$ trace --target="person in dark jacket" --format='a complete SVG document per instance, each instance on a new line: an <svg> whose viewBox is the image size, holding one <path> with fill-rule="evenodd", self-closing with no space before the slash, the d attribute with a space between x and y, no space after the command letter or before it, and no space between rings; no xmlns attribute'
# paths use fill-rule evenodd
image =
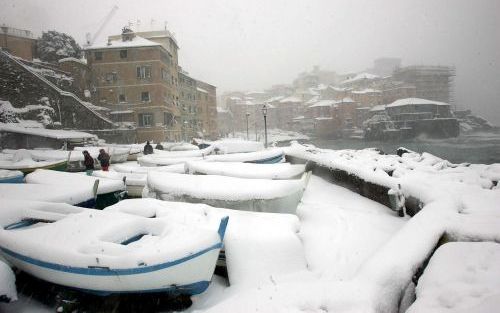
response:
<svg viewBox="0 0 500 313"><path fill-rule="evenodd" d="M155 148L155 149L160 150L164 150L163 145L162 147L161 143L158 143Z"/></svg>
<svg viewBox="0 0 500 313"><path fill-rule="evenodd" d="M86 174L89 176L91 176L93 172L94 168L94 160L87 150L85 150L82 152L84 156L84 165L86 170Z"/></svg>
<svg viewBox="0 0 500 313"><path fill-rule="evenodd" d="M109 169L110 161L110 157L108 153L106 153L104 149L100 149L100 152L97 159L99 160L101 167L102 170L104 171L108 171Z"/></svg>
<svg viewBox="0 0 500 313"><path fill-rule="evenodd" d="M143 151L144 155L152 154L154 153L153 148L149 141L148 140L145 146L144 145L144 149Z"/></svg>

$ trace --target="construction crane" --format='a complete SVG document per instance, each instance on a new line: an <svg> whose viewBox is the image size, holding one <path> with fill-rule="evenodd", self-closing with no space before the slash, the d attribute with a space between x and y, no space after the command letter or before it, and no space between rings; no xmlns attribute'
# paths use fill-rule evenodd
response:
<svg viewBox="0 0 500 313"><path fill-rule="evenodd" d="M87 33L86 36L87 46L91 46L111 19L114 15L118 9L118 5L114 5L110 11L106 16L102 22L100 26L93 36L91 36L91 33Z"/></svg>

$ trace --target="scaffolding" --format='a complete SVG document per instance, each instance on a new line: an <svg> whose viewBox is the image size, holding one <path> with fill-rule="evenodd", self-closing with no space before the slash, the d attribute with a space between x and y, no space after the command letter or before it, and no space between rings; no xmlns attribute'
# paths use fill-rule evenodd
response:
<svg viewBox="0 0 500 313"><path fill-rule="evenodd" d="M394 79L416 86L416 97L420 98L448 103L454 106L454 78L456 75L456 71L454 66L415 66L407 66L396 69L393 74Z"/></svg>

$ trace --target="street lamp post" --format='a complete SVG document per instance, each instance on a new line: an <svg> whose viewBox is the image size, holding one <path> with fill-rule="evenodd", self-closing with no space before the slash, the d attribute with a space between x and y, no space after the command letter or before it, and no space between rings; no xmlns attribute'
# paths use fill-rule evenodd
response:
<svg viewBox="0 0 500 313"><path fill-rule="evenodd" d="M267 134L267 119L266 121L267 115L267 107L265 103L261 109L263 114L264 119L264 123L265 137L265 147L266 149L268 145Z"/></svg>
<svg viewBox="0 0 500 313"><path fill-rule="evenodd" d="M246 126L247 140L249 140L249 119L250 113L248 112L246 112Z"/></svg>

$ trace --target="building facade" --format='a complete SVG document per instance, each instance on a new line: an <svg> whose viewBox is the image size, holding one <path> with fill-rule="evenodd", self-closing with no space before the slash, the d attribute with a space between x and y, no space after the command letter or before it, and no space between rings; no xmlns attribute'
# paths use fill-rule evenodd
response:
<svg viewBox="0 0 500 313"><path fill-rule="evenodd" d="M107 44L90 46L85 49L86 57L91 74L91 88L99 104L110 109L113 121L129 127L136 127L138 143L150 140L156 142L182 140L178 91L178 79L177 46L174 39L170 37L170 33L166 32L161 36L155 33L157 37L155 41L142 37L128 29L124 29L122 35L109 37Z"/></svg>
<svg viewBox="0 0 500 313"><path fill-rule="evenodd" d="M36 40L33 36L32 31L18 29L2 25L0 28L0 48L7 51L11 54L22 58L26 60L33 60L36 52Z"/></svg>

